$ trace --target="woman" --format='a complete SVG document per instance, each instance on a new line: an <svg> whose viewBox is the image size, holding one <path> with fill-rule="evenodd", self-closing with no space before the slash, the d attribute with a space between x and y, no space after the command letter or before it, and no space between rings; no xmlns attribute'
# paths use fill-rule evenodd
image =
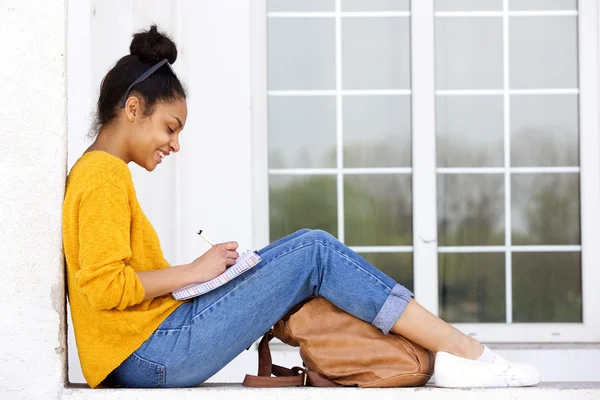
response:
<svg viewBox="0 0 600 400"><path fill-rule="evenodd" d="M302 230L273 243L258 252L263 259L257 266L221 287L187 302L176 301L169 293L191 283L211 280L236 262L238 243L229 242L216 245L191 263L171 268L164 258L156 232L140 208L127 164L133 162L152 172L168 155L180 151L178 139L187 121L186 92L170 67L178 57L175 44L154 27L134 35L129 55L122 57L103 79L98 103L97 138L72 168L68 180L63 210L64 248L67 262L69 295L78 349L84 375L91 388L107 381L126 387L182 387L199 385L213 375L263 334L293 306L311 295L325 297L340 308L374 325L385 333L396 332L437 353L435 373L437 385L455 387L537 385L540 374L532 367L510 363L493 354L488 348L428 312L413 299L413 294L324 231Z"/></svg>

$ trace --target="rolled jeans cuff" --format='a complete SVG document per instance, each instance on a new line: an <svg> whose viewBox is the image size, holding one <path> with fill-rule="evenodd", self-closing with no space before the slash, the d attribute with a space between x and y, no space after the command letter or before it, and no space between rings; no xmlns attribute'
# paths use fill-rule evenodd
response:
<svg viewBox="0 0 600 400"><path fill-rule="evenodd" d="M384 334L388 334L393 326L400 317L406 308L410 300L414 295L413 293L400 284L396 284L387 298L379 312L372 323L375 327L379 328Z"/></svg>

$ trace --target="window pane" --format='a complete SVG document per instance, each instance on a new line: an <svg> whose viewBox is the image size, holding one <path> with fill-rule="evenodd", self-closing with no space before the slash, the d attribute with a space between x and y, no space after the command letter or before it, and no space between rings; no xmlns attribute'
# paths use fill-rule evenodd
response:
<svg viewBox="0 0 600 400"><path fill-rule="evenodd" d="M577 8L577 0L509 0L509 9L512 10L572 10Z"/></svg>
<svg viewBox="0 0 600 400"><path fill-rule="evenodd" d="M503 128L504 124L503 101L502 96L437 96L436 104L437 146L437 167L502 167L504 163L504 137Z"/></svg>
<svg viewBox="0 0 600 400"><path fill-rule="evenodd" d="M512 253L513 309L513 322L582 322L581 259L581 254L577 252L554 252L550 253Z"/></svg>
<svg viewBox="0 0 600 400"><path fill-rule="evenodd" d="M337 237L337 203L336 178L331 176L271 176L269 180L270 233L270 240L273 241L303 228L322 229Z"/></svg>
<svg viewBox="0 0 600 400"><path fill-rule="evenodd" d="M344 175L345 243L352 246L398 245L412 245L412 194L411 175Z"/></svg>
<svg viewBox="0 0 600 400"><path fill-rule="evenodd" d="M474 174L470 175L448 174L438 174L437 188L438 192L438 241L440 246L450 246L503 245L505 232L504 207L504 177L500 175Z"/></svg>
<svg viewBox="0 0 600 400"><path fill-rule="evenodd" d="M567 245L580 244L579 174L515 174L511 175L512 187L512 242L516 245Z"/></svg>
<svg viewBox="0 0 600 400"><path fill-rule="evenodd" d="M410 52L409 19L402 17L394 18L342 18L342 29L343 89L405 89L410 88Z"/></svg>
<svg viewBox="0 0 600 400"><path fill-rule="evenodd" d="M336 100L334 96L306 96L302 97L284 96L270 96L269 101L268 124L269 142L269 168L323 168L336 166Z"/></svg>
<svg viewBox="0 0 600 400"><path fill-rule="evenodd" d="M436 11L502 11L502 0L435 0L435 7Z"/></svg>
<svg viewBox="0 0 600 400"><path fill-rule="evenodd" d="M411 111L410 96L345 96L343 100L344 154L344 167L355 167L411 167Z"/></svg>
<svg viewBox="0 0 600 400"><path fill-rule="evenodd" d="M305 90L316 89L335 89L335 22L333 18L270 18L268 22L268 82L269 90L284 90L289 89Z"/></svg>
<svg viewBox="0 0 600 400"><path fill-rule="evenodd" d="M367 0L369 1L361 0L341 0L342 11L409 11L410 0Z"/></svg>
<svg viewBox="0 0 600 400"><path fill-rule="evenodd" d="M526 96L511 96L511 166L579 166L579 111L577 95L528 95Z"/></svg>
<svg viewBox="0 0 600 400"><path fill-rule="evenodd" d="M538 88L578 88L577 57L577 17L512 17L510 21L510 80L511 88L517 89Z"/></svg>
<svg viewBox="0 0 600 400"><path fill-rule="evenodd" d="M413 291L413 257L412 253L360 253L360 255L373 265L396 281L404 286L411 291Z"/></svg>
<svg viewBox="0 0 600 400"><path fill-rule="evenodd" d="M502 19L490 17L474 18L441 18L437 17L435 31L436 51L436 89L497 89L503 87L503 80Z"/></svg>
<svg viewBox="0 0 600 400"><path fill-rule="evenodd" d="M466 322L506 322L505 285L505 258L504 253L445 253L438 256L440 313L441 318L451 323Z"/></svg>
<svg viewBox="0 0 600 400"><path fill-rule="evenodd" d="M268 0L268 12L277 12L281 11L288 12L312 12L331 11L335 11L335 0Z"/></svg>

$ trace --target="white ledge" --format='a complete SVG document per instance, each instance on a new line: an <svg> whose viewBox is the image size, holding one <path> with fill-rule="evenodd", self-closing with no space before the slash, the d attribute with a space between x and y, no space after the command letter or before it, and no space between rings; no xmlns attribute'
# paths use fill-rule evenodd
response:
<svg viewBox="0 0 600 400"><path fill-rule="evenodd" d="M75 400L81 399L90 400L130 399L159 400L169 399L186 400L196 400L203 398L214 400L229 399L250 399L263 400L278 399L301 400L325 399L334 396L347 400L362 399L376 399L380 400L393 399L412 400L410 399L427 400L431 399L458 400L482 399L491 400L497 399L526 400L541 398L545 400L564 399L593 400L600 399L600 382L552 382L539 385L535 387L521 388L459 389L444 389L427 386L418 388L367 389L351 388L315 388L311 387L279 388L267 388L263 389L245 388L238 384L206 384L196 388L174 389L92 389L81 387L68 387L64 389L61 399Z"/></svg>

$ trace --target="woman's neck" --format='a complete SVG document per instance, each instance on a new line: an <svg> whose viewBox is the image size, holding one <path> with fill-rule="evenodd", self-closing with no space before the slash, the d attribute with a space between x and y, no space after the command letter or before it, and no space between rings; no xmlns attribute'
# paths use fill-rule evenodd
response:
<svg viewBox="0 0 600 400"><path fill-rule="evenodd" d="M98 150L106 152L121 159L126 163L132 162L126 150L127 147L124 135L114 128L108 127L104 127L99 132L95 141L86 151L87 152Z"/></svg>

